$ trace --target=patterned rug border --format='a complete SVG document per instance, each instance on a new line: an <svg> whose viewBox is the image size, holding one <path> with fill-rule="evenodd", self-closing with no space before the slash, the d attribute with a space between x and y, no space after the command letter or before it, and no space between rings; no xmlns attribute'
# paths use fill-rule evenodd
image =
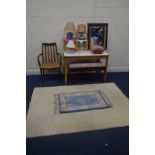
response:
<svg viewBox="0 0 155 155"><path fill-rule="evenodd" d="M72 92L62 93L58 94L54 94L54 98L55 108L56 114L64 114L77 112L81 112L95 110L99 110L103 109L112 108L112 105L107 98L103 90L97 89L99 90L88 91L84 91ZM88 92L87 93L91 92L91 93L96 91L97 91L98 91L103 100L105 101L106 105L105 107L96 107L88 109L82 109L67 111L61 111L60 95L71 94L83 93L84 92L84 93Z"/></svg>

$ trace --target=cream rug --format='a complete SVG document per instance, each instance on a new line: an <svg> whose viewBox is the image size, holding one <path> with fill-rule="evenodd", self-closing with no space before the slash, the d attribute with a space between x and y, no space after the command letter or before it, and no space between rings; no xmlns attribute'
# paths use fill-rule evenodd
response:
<svg viewBox="0 0 155 155"><path fill-rule="evenodd" d="M114 83L105 83L103 84L94 84L82 85L66 86L48 87L36 88L34 89L29 109L27 116L27 137L31 137L44 136L60 134L80 132L83 131L89 131L116 127L129 126L129 110L128 99ZM59 114L55 114L55 106L53 102L54 100L53 94L57 94L67 92L89 91L90 90L99 90L97 89L103 90L107 98L113 106L111 108L96 110L87 111L71 113Z"/></svg>

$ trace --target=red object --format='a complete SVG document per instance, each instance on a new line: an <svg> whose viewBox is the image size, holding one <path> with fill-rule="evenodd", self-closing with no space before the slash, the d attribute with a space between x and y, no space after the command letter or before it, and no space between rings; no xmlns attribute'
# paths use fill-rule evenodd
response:
<svg viewBox="0 0 155 155"><path fill-rule="evenodd" d="M105 48L101 46L97 45L92 45L90 48L91 52L95 54L102 54L104 52Z"/></svg>

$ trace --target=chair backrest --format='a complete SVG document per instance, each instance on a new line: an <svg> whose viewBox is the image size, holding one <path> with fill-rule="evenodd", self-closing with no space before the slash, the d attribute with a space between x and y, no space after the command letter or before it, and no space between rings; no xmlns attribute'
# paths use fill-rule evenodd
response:
<svg viewBox="0 0 155 155"><path fill-rule="evenodd" d="M58 58L57 47L56 43L42 43L42 52L43 56L42 59L44 60L42 60L44 64L47 63L58 63L59 62Z"/></svg>

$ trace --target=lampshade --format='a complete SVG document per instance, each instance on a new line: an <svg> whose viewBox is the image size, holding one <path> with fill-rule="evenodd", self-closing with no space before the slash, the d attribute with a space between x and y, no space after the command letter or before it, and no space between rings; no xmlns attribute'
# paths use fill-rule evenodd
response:
<svg viewBox="0 0 155 155"><path fill-rule="evenodd" d="M77 32L80 33L85 33L86 31L86 25L83 24L79 24L78 27Z"/></svg>
<svg viewBox="0 0 155 155"><path fill-rule="evenodd" d="M66 32L71 32L76 33L76 29L73 23L71 22L67 22L67 23L64 30Z"/></svg>
<svg viewBox="0 0 155 155"><path fill-rule="evenodd" d="M75 47L74 41L73 40L69 40L66 46L68 48L74 49Z"/></svg>

